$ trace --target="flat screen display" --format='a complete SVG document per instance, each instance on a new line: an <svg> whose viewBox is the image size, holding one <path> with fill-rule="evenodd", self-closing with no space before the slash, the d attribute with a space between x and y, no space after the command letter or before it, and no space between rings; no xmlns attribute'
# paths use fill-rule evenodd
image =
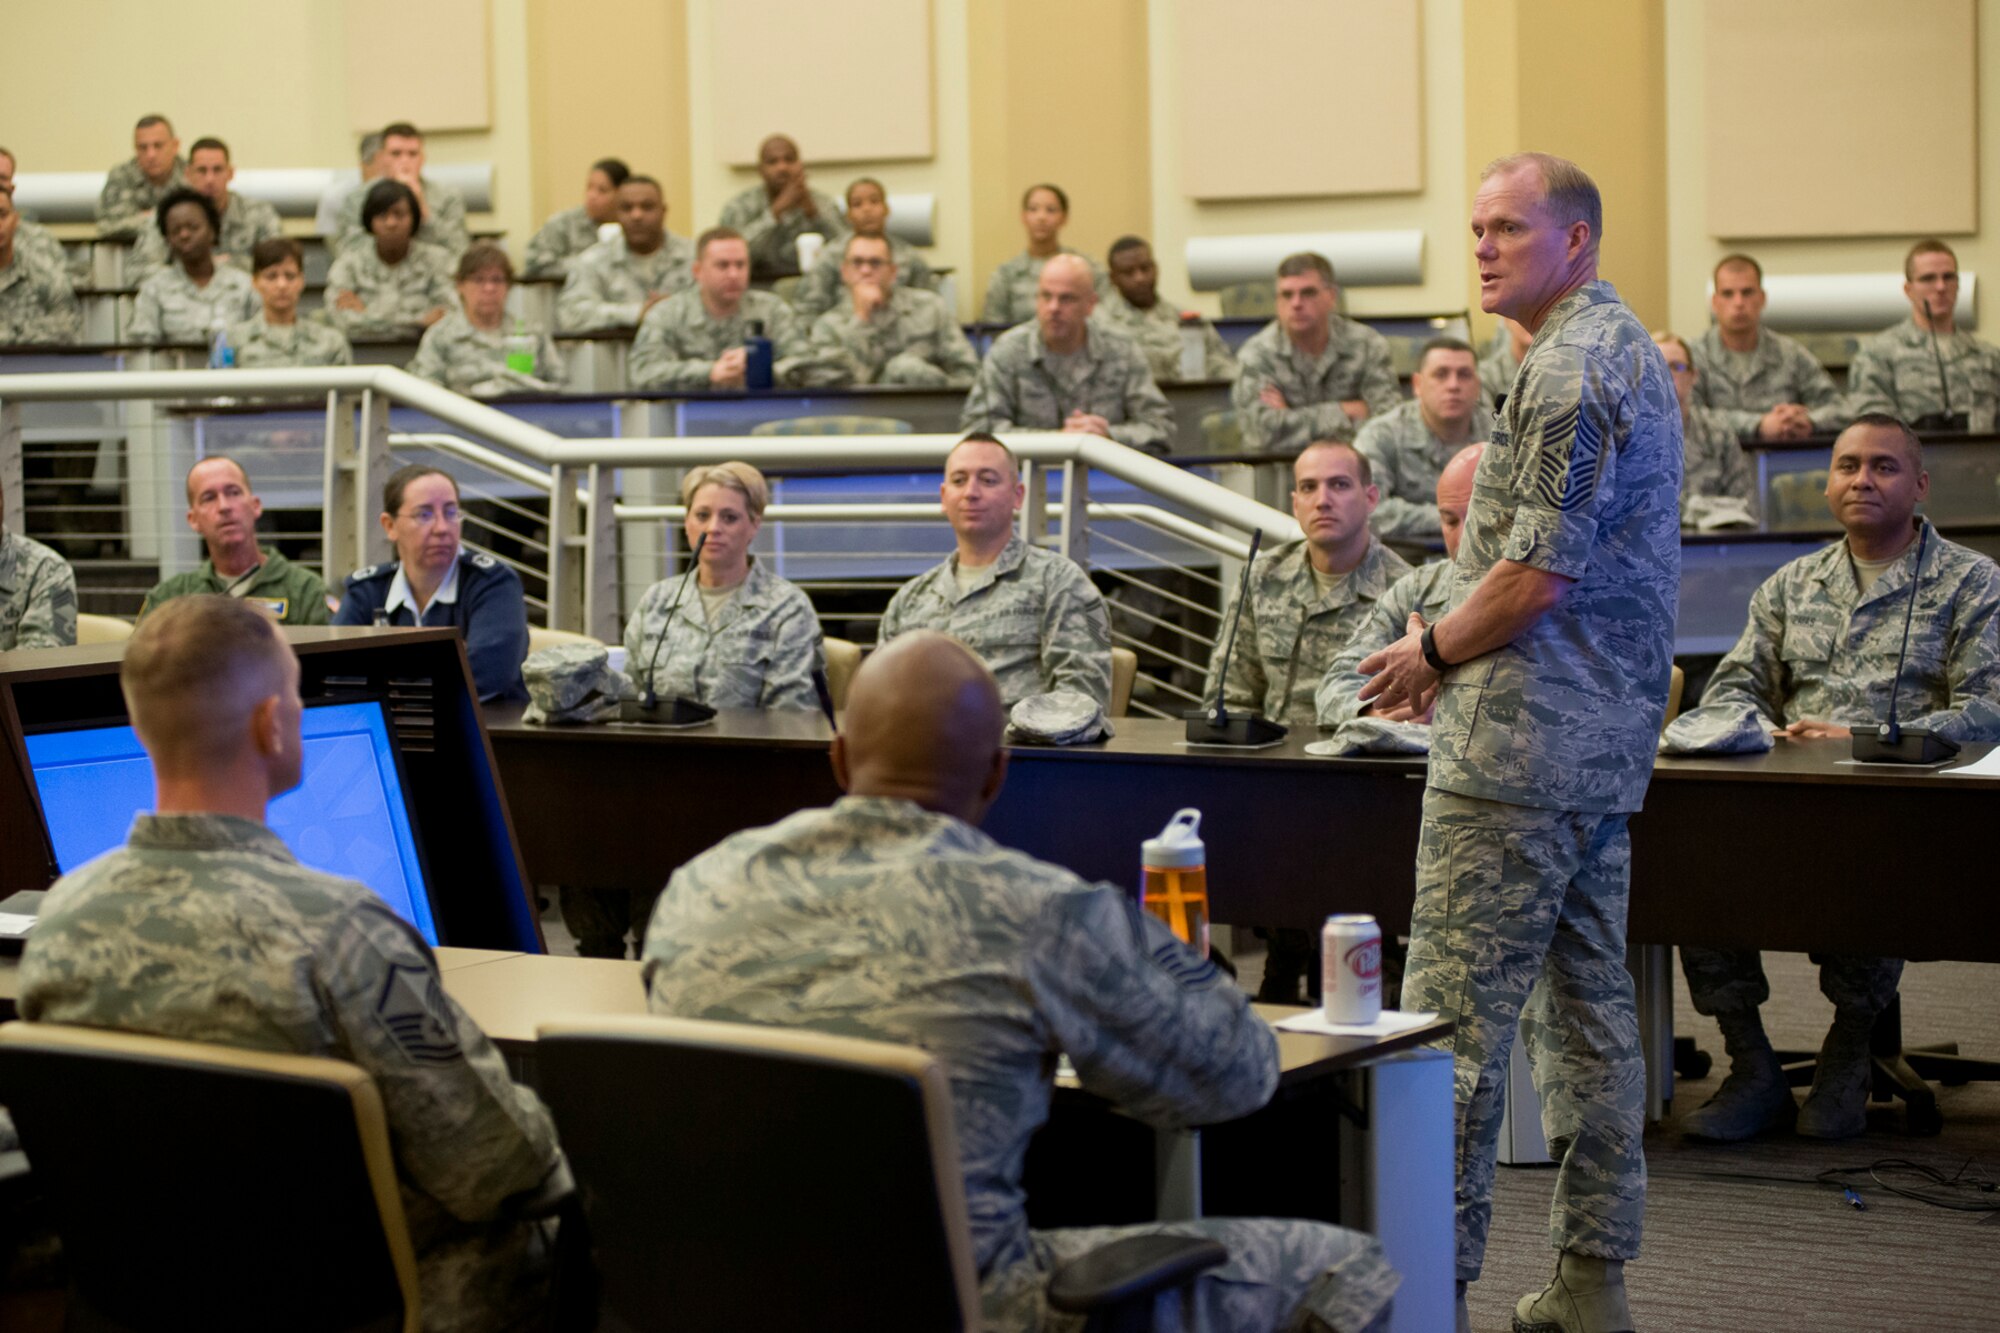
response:
<svg viewBox="0 0 2000 1333"><path fill-rule="evenodd" d="M303 760L300 786L269 804L267 823L305 866L366 884L435 947L438 938L388 718L380 700L309 703L302 717ZM123 844L134 815L154 808L154 784L149 760L130 725L107 725L37 733L24 738L59 869L65 872Z"/></svg>

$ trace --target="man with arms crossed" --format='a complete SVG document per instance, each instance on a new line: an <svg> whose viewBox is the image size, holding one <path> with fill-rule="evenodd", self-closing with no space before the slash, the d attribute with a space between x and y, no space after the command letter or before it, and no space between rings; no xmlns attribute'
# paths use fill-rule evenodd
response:
<svg viewBox="0 0 2000 1333"><path fill-rule="evenodd" d="M1476 1281L1483 1261L1507 1057L1531 987L1540 980L1525 1026L1550 1149L1560 1163L1550 1229L1560 1262L1546 1291L1520 1299L1514 1327L1536 1333L1630 1330L1622 1264L1637 1255L1644 1207L1643 1068L1625 940L1630 858L1627 820L1644 800L1669 685L1680 566L1678 507L1682 454L1678 403L1661 353L1609 284L1596 280L1602 209L1596 185L1573 162L1530 152L1488 166L1471 211L1483 310L1513 317L1536 335L1477 471L1450 612L1360 664L1373 678L1361 696L1385 709L1436 701L1404 1006L1453 1019L1458 1121L1458 1279Z"/></svg>
<svg viewBox="0 0 2000 1333"><path fill-rule="evenodd" d="M1836 429L1845 421L1846 407L1829 374L1799 342L1765 328L1760 320L1767 301L1759 263L1746 254L1730 254L1718 262L1712 276L1711 308L1716 320L1689 349L1701 371L1694 381L1694 405L1722 415L1732 430L1743 438L1790 439Z"/></svg>

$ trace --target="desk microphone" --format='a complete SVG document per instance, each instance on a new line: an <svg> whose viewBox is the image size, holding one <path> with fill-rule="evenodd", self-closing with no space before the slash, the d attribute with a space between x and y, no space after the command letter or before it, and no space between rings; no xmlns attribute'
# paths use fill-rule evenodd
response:
<svg viewBox="0 0 2000 1333"><path fill-rule="evenodd" d="M1253 528L1249 551L1245 561L1238 599L1226 634L1223 653L1217 664L1216 694L1212 710L1191 710L1184 713L1187 742L1229 746L1258 746L1284 739L1289 727L1255 713L1231 715L1226 708L1226 682L1238 626L1250 593L1251 576L1262 532Z"/></svg>
<svg viewBox="0 0 2000 1333"><path fill-rule="evenodd" d="M1908 640L1930 527L1926 523L1921 530L1915 570L1913 574L1897 668L1893 681L1887 721L1872 731L1857 728L1852 735L1852 757L1860 762L1931 765L1948 759L1960 752L1958 744L1925 728L1900 728L1897 719L1897 697L1900 691Z"/></svg>
<svg viewBox="0 0 2000 1333"><path fill-rule="evenodd" d="M696 542L688 569L672 603L668 608L660 637L647 664L641 700L625 702L621 707L620 721L665 725L691 725L713 719L717 710L697 701L676 697L662 705L655 692L654 673L670 632L673 618L684 599L689 583L697 576L700 558L709 535L705 530Z"/></svg>
<svg viewBox="0 0 2000 1333"><path fill-rule="evenodd" d="M1926 292L1924 300L1925 313L1933 349L1935 365L1940 378L1943 406L1942 412L1926 414L1913 423L1916 429L1939 431L1966 431L1969 427L1969 415L1952 410L1948 380L1942 360L1935 323L1938 316L1933 312L1931 295Z"/></svg>

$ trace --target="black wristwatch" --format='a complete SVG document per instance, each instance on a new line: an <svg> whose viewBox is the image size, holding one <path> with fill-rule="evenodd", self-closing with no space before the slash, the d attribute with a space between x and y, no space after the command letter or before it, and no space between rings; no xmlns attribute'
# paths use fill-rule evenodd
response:
<svg viewBox="0 0 2000 1333"><path fill-rule="evenodd" d="M1431 668L1441 675L1451 669L1452 664L1444 660L1437 649L1434 639L1436 624L1427 624L1420 637L1420 645L1423 657Z"/></svg>

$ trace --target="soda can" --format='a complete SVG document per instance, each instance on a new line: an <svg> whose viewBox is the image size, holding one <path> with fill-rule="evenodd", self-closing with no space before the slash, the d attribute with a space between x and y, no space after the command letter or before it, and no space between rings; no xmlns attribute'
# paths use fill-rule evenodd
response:
<svg viewBox="0 0 2000 1333"><path fill-rule="evenodd" d="M1374 1023L1381 1013L1381 931L1374 917L1366 914L1339 914L1328 917L1322 931L1322 988L1324 1017L1329 1023L1351 1025Z"/></svg>

